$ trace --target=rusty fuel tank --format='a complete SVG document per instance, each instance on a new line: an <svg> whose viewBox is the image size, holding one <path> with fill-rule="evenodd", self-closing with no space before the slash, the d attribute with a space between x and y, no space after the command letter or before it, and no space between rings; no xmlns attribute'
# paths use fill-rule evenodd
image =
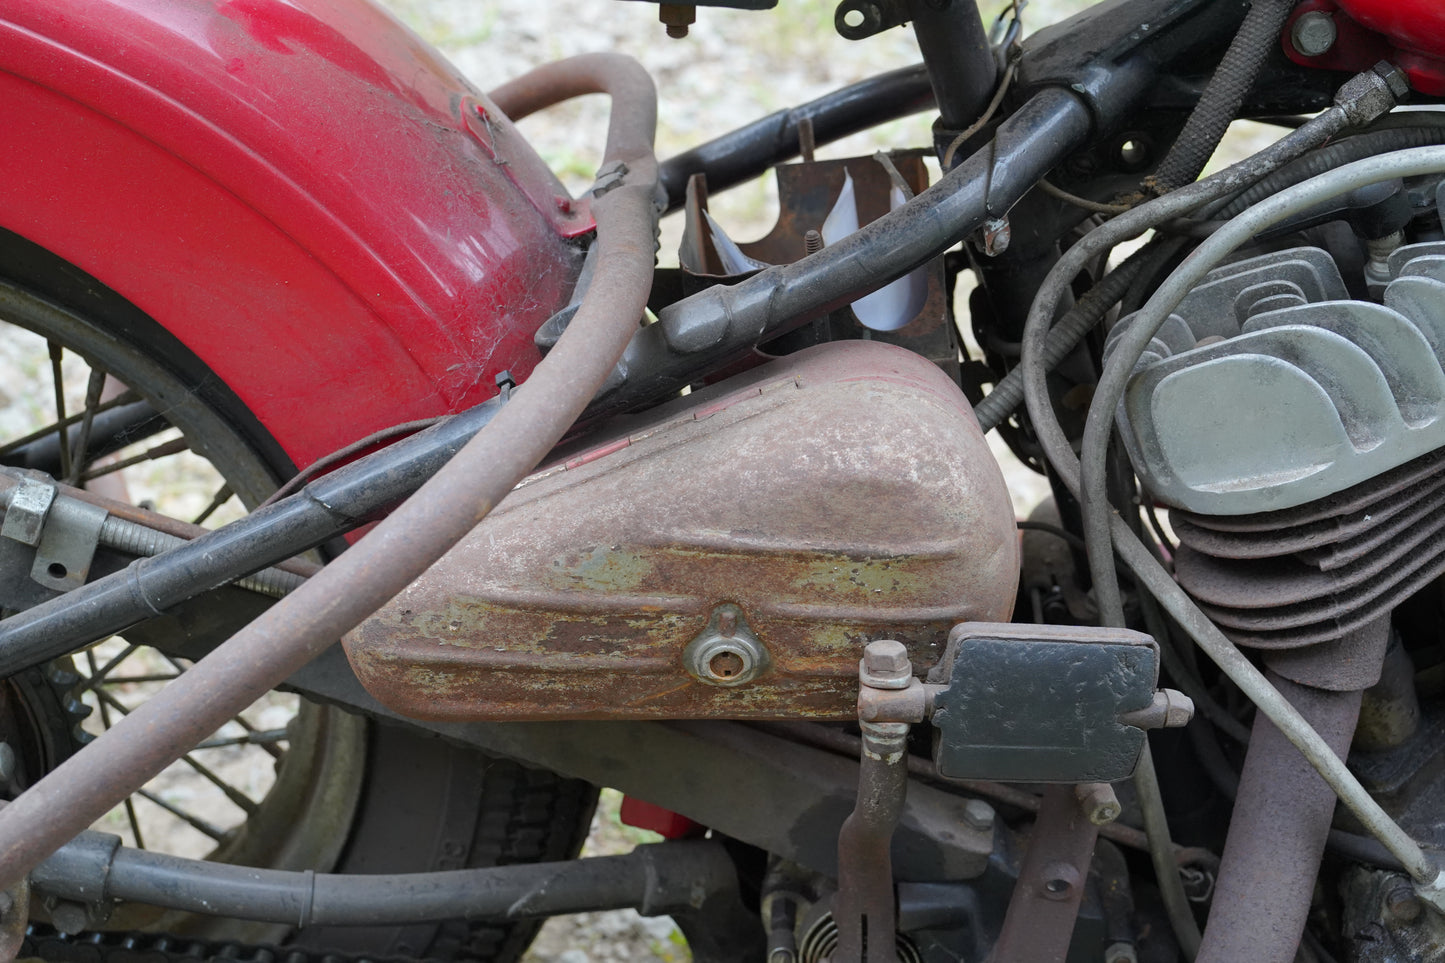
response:
<svg viewBox="0 0 1445 963"><path fill-rule="evenodd" d="M490 517L424 575L344 640L360 680L377 699L412 718L464 720L575 718L856 718L858 660L867 641L889 637L906 643L916 671L927 671L941 656L949 628L960 621L1007 621L1015 595L1019 566L1017 533L1006 485L963 395L940 369L905 349L851 340L823 345L781 358L608 430L522 482Z"/></svg>

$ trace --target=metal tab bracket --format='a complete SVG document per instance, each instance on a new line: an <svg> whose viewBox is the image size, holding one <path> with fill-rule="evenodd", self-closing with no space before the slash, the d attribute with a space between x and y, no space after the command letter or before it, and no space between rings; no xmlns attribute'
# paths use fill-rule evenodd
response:
<svg viewBox="0 0 1445 963"><path fill-rule="evenodd" d="M12 493L0 527L0 536L36 549L30 573L33 581L47 588L65 592L85 583L100 537L101 528L108 516L106 509L68 497L58 497L55 484L27 477Z"/></svg>
<svg viewBox="0 0 1445 963"><path fill-rule="evenodd" d="M40 538L31 572L32 579L41 585L62 591L69 591L85 584L100 537L101 529L108 515L105 509L71 498L57 498L53 503Z"/></svg>

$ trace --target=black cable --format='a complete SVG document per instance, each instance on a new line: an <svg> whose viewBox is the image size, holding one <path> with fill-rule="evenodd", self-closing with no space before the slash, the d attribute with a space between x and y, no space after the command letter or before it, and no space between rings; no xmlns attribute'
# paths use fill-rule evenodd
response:
<svg viewBox="0 0 1445 963"><path fill-rule="evenodd" d="M1217 148L1277 39L1295 0L1255 0L1181 132L1153 175L1146 181L1153 193L1161 194L1196 180Z"/></svg>

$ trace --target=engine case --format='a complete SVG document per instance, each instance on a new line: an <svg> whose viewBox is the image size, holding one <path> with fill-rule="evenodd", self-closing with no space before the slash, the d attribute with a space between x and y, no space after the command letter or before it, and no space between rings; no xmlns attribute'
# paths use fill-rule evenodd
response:
<svg viewBox="0 0 1445 963"><path fill-rule="evenodd" d="M377 699L412 718L466 720L570 718L856 718L858 660L867 641L891 637L906 643L917 673L939 661L950 627L962 621L1005 621L1011 613L1019 571L1017 534L1007 488L963 394L938 368L906 350L864 341L822 345L777 360L614 428L525 480L494 513L422 577L344 640L360 680Z"/></svg>

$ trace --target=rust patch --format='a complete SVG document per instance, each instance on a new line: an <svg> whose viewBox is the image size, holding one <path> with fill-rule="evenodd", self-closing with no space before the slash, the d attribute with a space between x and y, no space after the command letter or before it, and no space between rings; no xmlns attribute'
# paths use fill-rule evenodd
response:
<svg viewBox="0 0 1445 963"><path fill-rule="evenodd" d="M905 350L863 342L841 342L800 352L665 407L621 434L588 439L575 450L608 453L597 458L559 458L552 470L520 487L455 549L344 641L359 677L380 701L415 717L472 720L567 718L854 718L858 660L867 642L885 637L902 641L920 672L937 662L949 629L960 621L1008 619L1018 578L1017 538L1006 488L963 395L935 366ZM723 603L735 605L765 651L764 668L736 687L699 682L683 654ZM783 381L797 388L786 392L759 392L757 386Z"/></svg>

